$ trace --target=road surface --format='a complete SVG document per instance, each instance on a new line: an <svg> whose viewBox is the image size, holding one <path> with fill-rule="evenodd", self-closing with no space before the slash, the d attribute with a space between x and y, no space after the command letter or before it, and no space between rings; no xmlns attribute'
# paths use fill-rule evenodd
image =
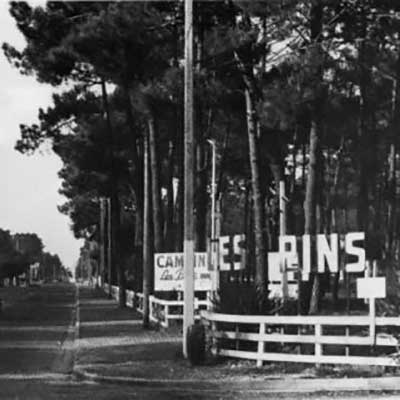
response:
<svg viewBox="0 0 400 400"><path fill-rule="evenodd" d="M180 389L173 386L163 389L151 387L77 381L72 374L75 350L74 344L77 297L77 289L71 284L55 284L29 288L0 288L0 296L3 300L3 311L0 317L0 399L72 399L76 400L83 399L109 400L116 399L164 400L187 399L195 400L216 399L227 400L264 399L322 399L400 399L400 394L393 395L360 393L352 395L341 393L327 393L322 395L292 394L281 395L262 391L238 392L232 393L228 386L218 391L212 390L199 392L195 390Z"/></svg>

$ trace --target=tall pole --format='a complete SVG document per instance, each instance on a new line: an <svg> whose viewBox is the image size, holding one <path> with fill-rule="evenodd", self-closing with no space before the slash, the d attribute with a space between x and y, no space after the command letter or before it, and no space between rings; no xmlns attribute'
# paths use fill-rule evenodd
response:
<svg viewBox="0 0 400 400"><path fill-rule="evenodd" d="M211 259L212 270L211 272L213 279L213 290L216 296L219 286L219 275L217 258L216 253L217 252L216 245L216 188L216 146L214 140L208 139L209 144L211 145L212 151L212 158L211 195Z"/></svg>
<svg viewBox="0 0 400 400"><path fill-rule="evenodd" d="M144 136L144 147L143 151L144 167L144 193L143 224L143 300L143 327L147 328L149 324L149 301L151 280L150 249L150 243L149 239L150 229L150 212L149 201L150 203L149 194L150 185L149 178L149 146L147 132Z"/></svg>
<svg viewBox="0 0 400 400"><path fill-rule="evenodd" d="M193 0L185 0L185 58L184 81L184 247L184 308L183 331L183 353L186 358L188 356L187 337L188 328L194 323L194 230L193 211L194 189L194 179L193 175L194 165L193 108L193 4Z"/></svg>
<svg viewBox="0 0 400 400"><path fill-rule="evenodd" d="M210 144L212 148L212 174L211 181L212 179L211 190L211 239L214 240L215 238L215 210L216 182L216 151L215 144L214 140L208 139L208 141Z"/></svg>
<svg viewBox="0 0 400 400"><path fill-rule="evenodd" d="M107 264L108 274L109 298L113 297L112 296L112 283L111 279L112 261L111 256L112 258L112 240L111 235L112 237L111 228L111 202L110 198L106 198L107 212Z"/></svg>
<svg viewBox="0 0 400 400"><path fill-rule="evenodd" d="M395 211L396 203L396 155L397 149L396 142L396 138L394 134L392 134L392 142L390 146L389 167L389 184L391 196L388 203L388 231L387 250L389 254L393 249L393 244L394 234L396 222L396 215ZM397 83L397 79L392 79L392 126L395 127L396 113Z"/></svg>

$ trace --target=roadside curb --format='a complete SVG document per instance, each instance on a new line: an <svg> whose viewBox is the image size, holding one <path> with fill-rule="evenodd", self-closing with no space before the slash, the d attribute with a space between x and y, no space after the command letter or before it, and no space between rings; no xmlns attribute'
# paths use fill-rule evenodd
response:
<svg viewBox="0 0 400 400"><path fill-rule="evenodd" d="M78 368L74 370L74 375L77 380L83 380L101 383L106 383L123 384L135 386L150 387L159 389L187 391L196 391L213 392L218 391L260 393L311 393L334 392L379 392L383 391L388 392L400 392L400 377L362 378L282 378L274 378L270 377L265 381L247 380L236 381L230 380L206 380L190 379L186 380L168 379L134 378L136 377L102 375L85 371Z"/></svg>

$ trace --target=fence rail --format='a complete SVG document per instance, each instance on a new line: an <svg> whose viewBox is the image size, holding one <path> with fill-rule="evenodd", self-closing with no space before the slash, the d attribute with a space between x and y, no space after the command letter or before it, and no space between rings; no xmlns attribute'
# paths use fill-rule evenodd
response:
<svg viewBox="0 0 400 400"><path fill-rule="evenodd" d="M374 324L382 331L372 335L370 316L250 316L213 313L209 311L202 311L202 318L209 327L215 350L223 356L256 360L259 367L266 361L275 361L312 363L400 366L399 360L395 356L399 343L396 333L400 333L400 319L391 317L377 317ZM375 353L380 349L385 352L390 349L392 355L370 356L364 356L371 350ZM365 349L360 353L360 347ZM389 328L390 332L383 332Z"/></svg>
<svg viewBox="0 0 400 400"><path fill-rule="evenodd" d="M171 321L183 321L183 307L184 303L183 300L170 300L160 299L152 295L149 298L149 317L150 321L157 323L164 327L169 327ZM126 305L137 310L139 312L143 314L143 294L139 292L135 292L131 290L126 290ZM208 309L210 304L209 300L200 300L195 297L195 311L196 313L195 318L200 320L200 311ZM119 287L115 286L111 286L111 294L114 299L118 299L119 293ZM108 285L105 285L104 289L107 294L109 293Z"/></svg>

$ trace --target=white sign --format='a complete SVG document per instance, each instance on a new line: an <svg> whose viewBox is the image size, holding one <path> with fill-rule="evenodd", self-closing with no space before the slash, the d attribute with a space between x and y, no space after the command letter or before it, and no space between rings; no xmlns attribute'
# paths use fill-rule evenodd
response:
<svg viewBox="0 0 400 400"><path fill-rule="evenodd" d="M154 256L154 275L155 291L184 291L184 272L183 253L156 253ZM208 267L208 257L206 252L195 253L195 291L207 291L212 290L212 284L211 273Z"/></svg>
<svg viewBox="0 0 400 400"><path fill-rule="evenodd" d="M286 268L287 272L288 286L288 296L292 298L296 298L298 290L298 284L296 280L295 273L298 267L297 262L297 255L283 255L278 252L268 252L268 271L269 282L268 286L270 298L278 297L282 297L282 269Z"/></svg>
<svg viewBox="0 0 400 400"><path fill-rule="evenodd" d="M357 278L357 297L360 298L370 299L373 298L386 298L386 277L373 277L371 278Z"/></svg>
<svg viewBox="0 0 400 400"><path fill-rule="evenodd" d="M234 271L241 270L245 269L246 256L245 243L245 234L238 234L231 236L220 236L218 241L219 241L218 249L219 267L219 271Z"/></svg>
<svg viewBox="0 0 400 400"><path fill-rule="evenodd" d="M311 255L311 240L315 240L316 256L316 268L319 273L323 273L327 270L332 273L339 272L339 255L340 251L344 252L347 256L347 261L344 267L346 272L351 273L364 272L366 259L363 244L365 237L364 232L350 232L345 235L343 243L339 239L339 235L335 233L329 235L319 234L314 237L307 235L303 235L299 241L295 235L283 235L279 237L279 252L284 257L292 257L296 254L300 254L299 259L301 266L302 276L302 280L308 280L311 269L312 260Z"/></svg>

